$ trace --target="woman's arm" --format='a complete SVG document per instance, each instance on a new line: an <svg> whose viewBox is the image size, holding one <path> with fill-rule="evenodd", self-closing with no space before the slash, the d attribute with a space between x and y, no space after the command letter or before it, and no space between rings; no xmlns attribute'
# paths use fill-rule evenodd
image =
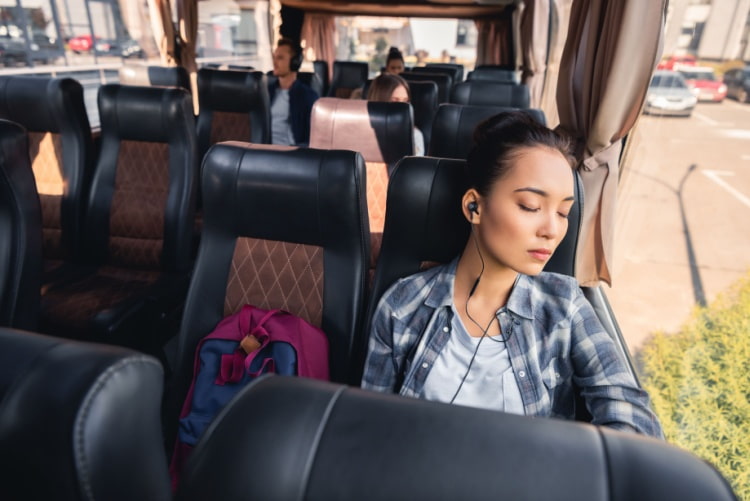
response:
<svg viewBox="0 0 750 501"><path fill-rule="evenodd" d="M631 372L624 356L608 333L603 328L590 304L579 290L573 306L575 311L572 321L572 339L571 354L574 370L574 382L580 387L587 407L593 418L592 423L626 431L634 431L662 439L663 433L657 417L650 408L648 395L637 383Z"/></svg>

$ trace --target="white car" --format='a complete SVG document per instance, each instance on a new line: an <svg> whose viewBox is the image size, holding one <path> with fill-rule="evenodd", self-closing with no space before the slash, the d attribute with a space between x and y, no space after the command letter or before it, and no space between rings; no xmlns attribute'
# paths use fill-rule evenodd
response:
<svg viewBox="0 0 750 501"><path fill-rule="evenodd" d="M653 76L650 84L648 90L644 112L648 114L659 115L681 116L689 117L697 102L697 98L689 88L686 83L684 77L679 73L675 71L656 71Z"/></svg>

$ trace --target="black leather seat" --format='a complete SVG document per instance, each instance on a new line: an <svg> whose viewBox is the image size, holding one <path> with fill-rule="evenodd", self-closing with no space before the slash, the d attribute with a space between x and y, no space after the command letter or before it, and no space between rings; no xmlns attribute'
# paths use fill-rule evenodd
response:
<svg viewBox="0 0 750 501"><path fill-rule="evenodd" d="M186 69L180 66L166 67L161 66L129 65L124 65L119 70L119 75L120 83L124 85L143 86L158 86L179 87L191 92L190 79Z"/></svg>
<svg viewBox="0 0 750 501"><path fill-rule="evenodd" d="M52 286L43 293L41 329L50 334L129 346L150 351L171 333L167 325L180 308L187 290L195 206L195 193L198 168L192 100L186 91L178 88L134 87L109 84L99 89L99 108L102 121L101 150L92 184L86 216L85 263L77 267L86 273L74 280Z"/></svg>
<svg viewBox="0 0 750 501"><path fill-rule="evenodd" d="M467 105L488 106L503 106L519 108L528 108L530 105L530 96L528 87L524 84L506 83L482 80L469 80L454 86L450 99L451 103Z"/></svg>
<svg viewBox="0 0 750 501"><path fill-rule="evenodd" d="M366 162L367 172L366 192L370 234L371 238L371 265L373 266L379 250L385 216L386 198L389 174L402 157L414 154L412 110L408 103L378 102L370 102L362 100L323 98L316 101L312 111L310 147L324 149L346 149L360 152Z"/></svg>
<svg viewBox="0 0 750 501"><path fill-rule="evenodd" d="M83 219L94 163L92 135L84 103L82 86L78 81L68 78L45 78L33 76L1 76L0 81L0 117L21 124L28 131L28 151L42 207L44 273L43 282L52 282L60 273L62 264L67 261L80 261L82 255Z"/></svg>
<svg viewBox="0 0 750 501"><path fill-rule="evenodd" d="M20 125L4 120L0 120L0 326L28 329L35 329L38 321L42 267L42 214L33 173L29 161L27 133Z"/></svg>
<svg viewBox="0 0 750 501"><path fill-rule="evenodd" d="M488 118L503 111L515 110L518 108L506 107L480 106L468 106L453 104L441 104L433 121L432 136L428 153L431 156L446 158L466 159L473 143L473 136L474 130L479 123ZM546 124L545 114L539 109L524 108L523 111L531 116L541 123Z"/></svg>
<svg viewBox="0 0 750 501"><path fill-rule="evenodd" d="M307 85L319 95L317 96L324 96L324 84L318 75L312 72L297 72L297 78L301 81Z"/></svg>
<svg viewBox="0 0 750 501"><path fill-rule="evenodd" d="M487 65L483 66L480 66L469 72L467 76L467 80L483 80L510 83L520 83L518 75L518 72L506 66L496 66Z"/></svg>
<svg viewBox="0 0 750 501"><path fill-rule="evenodd" d="M677 499L684 501L728 501L736 499L726 481L711 465L687 452L651 438L561 420L539 419L376 393L313 380L269 376L249 385L227 408L198 444L186 466L175 500L184 501L211 499L356 500L412 499L448 500L467 499L471 500L650 501Z"/></svg>
<svg viewBox="0 0 750 501"><path fill-rule="evenodd" d="M258 143L270 143L271 133L270 105L266 80L263 72L200 69L197 76L200 109L197 121L198 153L200 160L212 144L229 140L237 140Z"/></svg>
<svg viewBox="0 0 750 501"><path fill-rule="evenodd" d="M435 82L438 87L438 103L445 103L449 102L453 81L451 75L444 73L438 73L422 71L405 71L400 74L400 76L409 82L416 82L430 81Z"/></svg>
<svg viewBox="0 0 750 501"><path fill-rule="evenodd" d="M317 75L320 80L322 84L322 92L318 94L321 97L326 96L328 92L329 82L329 69L328 62L324 60L314 60L313 63L313 72Z"/></svg>
<svg viewBox="0 0 750 501"><path fill-rule="evenodd" d="M411 102L414 113L414 125L423 133L425 151L428 151L430 140L431 140L433 123L438 109L438 89L436 83L429 81L412 81L407 83L409 84L411 96Z"/></svg>
<svg viewBox="0 0 750 501"><path fill-rule="evenodd" d="M330 348L330 373L333 380L343 382L350 380L354 349L362 341L357 339L363 319L369 246L364 187L365 166L362 157L354 152L252 146L242 143L225 143L213 146L204 160L203 171L204 230L185 308L178 343L177 367L166 413L167 426L173 439L178 415L192 377L195 352L198 342L213 330L221 319L238 311L245 304L266 308L282 308L318 326L327 334Z"/></svg>
<svg viewBox="0 0 750 501"><path fill-rule="evenodd" d="M162 368L154 358L125 349L72 341L16 330L0 329L0 468L3 480L0 484L0 500L38 500L45 499L65 501L90 500L126 501L139 500L168 500L171 494L160 425L160 405L163 383Z"/></svg>
<svg viewBox="0 0 750 501"><path fill-rule="evenodd" d="M462 64L452 63L426 63L425 68L429 69L427 70L435 69L443 71L451 71L454 84L464 81L464 67Z"/></svg>
<svg viewBox="0 0 750 501"><path fill-rule="evenodd" d="M367 63L363 62L341 61L335 61L333 65L333 76L328 89L327 95L331 97L344 98L349 98L354 90L363 88L368 78L369 68Z"/></svg>

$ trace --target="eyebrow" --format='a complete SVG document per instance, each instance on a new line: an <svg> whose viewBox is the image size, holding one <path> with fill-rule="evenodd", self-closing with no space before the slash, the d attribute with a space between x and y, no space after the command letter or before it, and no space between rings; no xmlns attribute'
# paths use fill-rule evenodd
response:
<svg viewBox="0 0 750 501"><path fill-rule="evenodd" d="M537 188L529 187L525 187L514 190L514 192L522 192L526 191L534 193L544 197L548 197L550 195L545 191ZM562 200L565 201L574 201L576 197L570 196Z"/></svg>

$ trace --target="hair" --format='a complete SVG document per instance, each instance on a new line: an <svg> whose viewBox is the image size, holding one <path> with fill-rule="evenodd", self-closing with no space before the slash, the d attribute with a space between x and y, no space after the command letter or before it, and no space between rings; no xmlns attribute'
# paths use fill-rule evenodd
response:
<svg viewBox="0 0 750 501"><path fill-rule="evenodd" d="M403 85L406 89L408 98L411 102L411 95L409 86L407 81L398 75L383 73L371 81L367 95L367 100L369 101L390 102L392 93L398 87Z"/></svg>
<svg viewBox="0 0 750 501"><path fill-rule="evenodd" d="M524 149L541 147L560 152L573 168L575 161L572 152L572 144L570 139L552 130L538 122L528 114L522 111L513 111L500 113L480 123L474 131L474 144L467 158L467 168L470 186L478 191L480 195L487 196L495 182L508 173L517 157Z"/></svg>
<svg viewBox="0 0 750 501"><path fill-rule="evenodd" d="M301 65L302 50L303 52L301 45L291 38L284 37L279 39L276 47L288 46L291 52L290 70L294 71L294 65L295 59L299 60Z"/></svg>
<svg viewBox="0 0 750 501"><path fill-rule="evenodd" d="M405 64L403 55L401 51L396 47L390 47L386 60L386 68L391 60L400 60L403 64L404 62Z"/></svg>

